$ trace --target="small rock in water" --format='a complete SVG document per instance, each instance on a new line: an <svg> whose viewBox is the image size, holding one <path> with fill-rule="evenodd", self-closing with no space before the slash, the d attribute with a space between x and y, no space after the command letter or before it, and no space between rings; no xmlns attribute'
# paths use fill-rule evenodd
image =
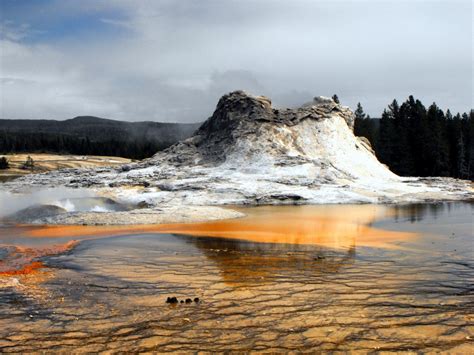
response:
<svg viewBox="0 0 474 355"><path fill-rule="evenodd" d="M166 303L174 304L178 303L178 299L175 297L167 297Z"/></svg>
<svg viewBox="0 0 474 355"><path fill-rule="evenodd" d="M177 297L173 296L175 297L167 297L166 303L172 304L176 304L180 303L181 304L185 304L183 303L189 304L193 302L193 299L189 298L187 298L184 300L178 300ZM194 300L195 303L199 303L200 301L201 300L197 297L195 297Z"/></svg>
<svg viewBox="0 0 474 355"><path fill-rule="evenodd" d="M144 200L140 201L137 205L138 208L149 208L153 207L153 205Z"/></svg>

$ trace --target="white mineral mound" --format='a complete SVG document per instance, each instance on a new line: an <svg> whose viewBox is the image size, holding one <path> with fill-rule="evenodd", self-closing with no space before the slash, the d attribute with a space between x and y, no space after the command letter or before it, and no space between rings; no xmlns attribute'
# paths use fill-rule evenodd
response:
<svg viewBox="0 0 474 355"><path fill-rule="evenodd" d="M12 185L64 185L74 187L91 187L95 189L105 189L126 200L146 201L151 204L163 206L170 205L269 204L295 203L402 202L463 199L472 198L472 189L469 182L452 179L432 178L428 179L400 178L377 160L368 142L354 136L353 131L354 116L350 109L335 103L332 99L319 97L297 109L277 109L272 107L270 99L238 91L222 96L214 113L191 137L144 161L117 168L86 170L68 170L27 177ZM122 189L123 186L145 186L139 189Z"/></svg>

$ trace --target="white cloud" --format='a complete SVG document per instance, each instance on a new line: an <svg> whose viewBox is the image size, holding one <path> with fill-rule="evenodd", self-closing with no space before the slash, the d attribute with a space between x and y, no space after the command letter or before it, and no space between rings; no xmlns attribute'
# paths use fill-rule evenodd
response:
<svg viewBox="0 0 474 355"><path fill-rule="evenodd" d="M57 1L53 8L42 11L37 17L47 23L48 16L95 15L103 25L117 30L117 36L72 36L38 42L26 41L30 31L45 31L39 24L37 29L27 24L15 27L10 22L0 45L1 108L0 116L7 118L55 118L62 119L84 114L130 120L201 121L212 112L219 96L230 90L241 89L270 96L276 104L295 105L306 101L313 96L338 94L344 103L353 106L360 100L371 116L376 116L395 97L402 100L411 93L426 102L437 101L441 106L464 111L470 109L472 93L472 51L470 1L441 2L437 1L400 2L396 1L212 1L120 1L108 2L86 1Z"/></svg>

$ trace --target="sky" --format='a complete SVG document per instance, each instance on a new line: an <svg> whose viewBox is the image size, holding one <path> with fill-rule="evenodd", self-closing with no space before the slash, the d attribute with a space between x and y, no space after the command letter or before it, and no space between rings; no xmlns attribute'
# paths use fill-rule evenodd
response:
<svg viewBox="0 0 474 355"><path fill-rule="evenodd" d="M312 97L338 95L342 104L355 108L358 101L372 117L380 117L382 111L394 98L403 102L411 93L427 105L435 101L441 108L462 113L473 108L473 49L472 36L473 8L471 0L350 0L198 0L0 0L0 118L21 119L65 119L81 115L89 115L129 121L201 122L211 115L220 97L227 92L242 89L254 94L269 96L276 107L294 107L310 101Z"/></svg>

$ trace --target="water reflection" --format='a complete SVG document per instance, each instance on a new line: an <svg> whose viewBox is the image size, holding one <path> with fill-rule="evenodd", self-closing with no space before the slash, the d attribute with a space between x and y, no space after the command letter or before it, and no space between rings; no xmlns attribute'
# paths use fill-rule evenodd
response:
<svg viewBox="0 0 474 355"><path fill-rule="evenodd" d="M201 237L190 238L182 236L182 240L195 246L211 261L218 267L223 281L230 285L251 285L261 283L270 282L284 274L290 277L296 273L310 273L312 277L317 274L325 274L338 272L341 267L353 264L356 253L354 244L344 251L309 245L291 244L255 243L233 239L220 239Z"/></svg>
<svg viewBox="0 0 474 355"><path fill-rule="evenodd" d="M395 211L389 206L377 205L332 205L328 206L269 206L245 208L235 208L244 212L247 216L240 219L217 221L201 223L137 226L50 226L27 230L27 236L33 238L49 238L69 236L84 237L102 235L120 235L136 233L171 233L198 236L231 238L260 243L271 243L316 245L334 248L346 249L355 245L388 248L397 246L393 243L416 238L414 234L406 232L389 231L370 227L376 220L391 217Z"/></svg>
<svg viewBox="0 0 474 355"><path fill-rule="evenodd" d="M9 265L17 271L28 267L27 261L32 262L39 254L33 250L67 250L77 239L78 241L115 235L122 235L144 233L169 233L235 239L252 243L254 248L260 244L282 245L282 249L290 249L297 245L308 245L345 250L355 250L356 246L368 246L386 248L398 247L396 243L416 238L414 233L383 230L371 226L376 220L393 216L393 208L379 205L334 205L330 206L268 206L249 208L240 208L247 216L239 219L198 223L164 225L132 226L32 226L0 228L0 244L21 246L30 254L20 259L25 262L7 263L12 258L7 258L2 262L4 271L8 271ZM206 243L211 243L208 238ZM24 247L35 247L29 249Z"/></svg>
<svg viewBox="0 0 474 355"><path fill-rule="evenodd" d="M392 207L376 206L342 206L309 208L261 208L249 210L247 219L193 225L197 234L213 232L224 237L185 236L155 233L152 226L144 227L144 235L124 227L122 236L110 229L64 229L60 236L59 229L24 228L21 243L65 243L74 237L74 232L91 232L70 252L42 258L48 269L30 276L15 276L17 283L0 289L0 352L41 352L62 351L85 352L194 352L198 350L212 352L247 352L254 349L263 352L371 352L376 351L472 353L472 337L474 266L472 258L472 205L460 204L437 210L436 218L428 212L414 222L401 213L411 213L409 208L399 210L398 218ZM171 305L164 303L168 296L200 298L201 303ZM4 231L3 240L14 244L16 238ZM380 247L394 242L403 243L404 248ZM169 229L183 230L186 226L164 226ZM387 234L381 228L388 227L398 230ZM409 248L417 242L419 249Z"/></svg>
<svg viewBox="0 0 474 355"><path fill-rule="evenodd" d="M435 220L441 215L448 213L448 214L457 209L462 208L466 206L470 206L471 210L474 210L474 203L463 203L463 204L452 202L442 202L440 203L429 203L431 204L422 203L402 205L394 205L390 208L393 210L393 216L396 221L400 220L407 221L407 220L413 223L423 221L426 217Z"/></svg>

